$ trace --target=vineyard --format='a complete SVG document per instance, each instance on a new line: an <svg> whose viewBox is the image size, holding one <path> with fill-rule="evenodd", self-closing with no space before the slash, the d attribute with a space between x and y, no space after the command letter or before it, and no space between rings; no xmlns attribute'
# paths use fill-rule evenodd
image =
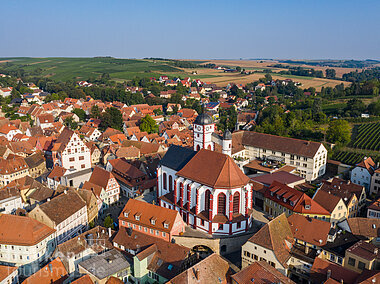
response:
<svg viewBox="0 0 380 284"><path fill-rule="evenodd" d="M375 151L379 151L380 149L380 122L376 122L378 123L374 123L360 124L357 128L357 132L351 144L352 149L353 148L371 150Z"/></svg>
<svg viewBox="0 0 380 284"><path fill-rule="evenodd" d="M366 157L370 156L363 153L359 153L347 151L338 151L333 155L333 159L349 165L354 165L358 163L363 160L364 157ZM380 154L376 156L371 155L371 157L375 162L380 162Z"/></svg>

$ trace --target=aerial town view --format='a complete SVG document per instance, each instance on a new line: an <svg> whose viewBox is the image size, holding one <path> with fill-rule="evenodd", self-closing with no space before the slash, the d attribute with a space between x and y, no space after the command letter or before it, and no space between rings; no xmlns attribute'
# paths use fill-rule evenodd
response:
<svg viewBox="0 0 380 284"><path fill-rule="evenodd" d="M380 1L296 1L224 1L151 1L145 0L1 1L0 90L0 284L164 284L292 284L380 284Z"/></svg>

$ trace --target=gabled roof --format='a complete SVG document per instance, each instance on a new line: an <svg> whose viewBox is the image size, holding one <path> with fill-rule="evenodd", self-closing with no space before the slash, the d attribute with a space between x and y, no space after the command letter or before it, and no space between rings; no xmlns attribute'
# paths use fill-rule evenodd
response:
<svg viewBox="0 0 380 284"><path fill-rule="evenodd" d="M265 190L264 196L272 201L297 213L304 214L309 214L330 215L330 213L315 201L308 196L304 193L296 189L276 181L274 181L269 188L270 189ZM308 209L305 208L308 207Z"/></svg>
<svg viewBox="0 0 380 284"><path fill-rule="evenodd" d="M373 174L376 167L376 165L374 161L373 161L371 157L365 157L360 163L356 164L357 167L361 167L367 169L368 171L371 175Z"/></svg>
<svg viewBox="0 0 380 284"><path fill-rule="evenodd" d="M118 244L124 246L125 250L129 249L134 251L138 250L142 252L146 249L151 247L153 244L157 246L157 251L148 263L148 269L158 274L167 279L170 279L180 273L185 260L189 255L191 249L174 243L168 242L162 239L158 238L130 229L127 230L125 227L121 227L112 241Z"/></svg>
<svg viewBox="0 0 380 284"><path fill-rule="evenodd" d="M68 274L60 258L58 257L50 262L45 266L29 277L25 280L24 280L22 284L52 284L50 283L58 284L63 283L66 278L67 280Z"/></svg>
<svg viewBox="0 0 380 284"><path fill-rule="evenodd" d="M120 220L129 221L133 223L139 223L145 227L156 229L167 232L167 233L171 232L176 220L179 215L178 211L163 207L155 205L145 202L134 199L129 199L122 212L119 217ZM141 216L137 222L135 217L137 215ZM168 224L168 228L165 228L164 224ZM154 224L152 224L152 220L154 220ZM129 215L127 218L125 214Z"/></svg>
<svg viewBox="0 0 380 284"><path fill-rule="evenodd" d="M104 169L97 166L94 169L89 180L89 182L93 183L106 189L108 182L110 179L114 178L113 174L110 172Z"/></svg>
<svg viewBox="0 0 380 284"><path fill-rule="evenodd" d="M357 217L353 217L355 218L351 218L347 219L347 220L351 233L358 236L363 236L369 238L375 238L380 237L380 219L365 218Z"/></svg>
<svg viewBox="0 0 380 284"><path fill-rule="evenodd" d="M233 188L246 185L251 181L241 170L232 159L230 156L201 148L195 155L177 174L178 175L215 188Z"/></svg>
<svg viewBox="0 0 380 284"><path fill-rule="evenodd" d="M336 264L318 257L316 257L312 266L310 275L312 280L316 282L313 283L323 283L326 279L327 272L331 273L330 277L339 282L343 281L345 283L354 283L360 274L344 267L340 265Z"/></svg>
<svg viewBox="0 0 380 284"><path fill-rule="evenodd" d="M174 145L171 145L168 150L160 162L160 164L167 167L177 171L181 170L194 156L197 153L191 149L178 146Z"/></svg>
<svg viewBox="0 0 380 284"><path fill-rule="evenodd" d="M10 275L16 270L18 269L18 267L14 267L10 266L0 265L0 282L1 282Z"/></svg>
<svg viewBox="0 0 380 284"><path fill-rule="evenodd" d="M340 197L333 194L329 191L318 189L313 198L313 200L317 202L319 204L329 212L332 213L340 201L341 199Z"/></svg>
<svg viewBox="0 0 380 284"><path fill-rule="evenodd" d="M29 217L13 215L5 214L0 215L0 243L3 244L15 245L30 246L34 245L40 242L55 232L55 230L40 222L33 219Z"/></svg>
<svg viewBox="0 0 380 284"><path fill-rule="evenodd" d="M80 196L76 190L67 190L66 193L58 195L49 201L40 205L40 209L57 225L68 218L81 209L86 206L85 202ZM32 212L35 210L37 209L33 209Z"/></svg>
<svg viewBox="0 0 380 284"><path fill-rule="evenodd" d="M249 239L249 242L251 242L267 248L273 251L278 261L285 267L288 267L287 262L290 256L290 251L291 247L294 242L294 237L292 233L291 229L286 217L285 212L268 223Z"/></svg>
<svg viewBox="0 0 380 284"><path fill-rule="evenodd" d="M285 276L272 266L268 263L264 261L257 261L246 267L239 272L230 277L236 282L233 282L237 284L256 283L280 283L284 284L287 283L292 284L296 284L292 280ZM254 281L251 280L254 279Z"/></svg>
<svg viewBox="0 0 380 284"><path fill-rule="evenodd" d="M227 280L229 280L229 269L230 271L229 263L223 258L217 254L213 253L193 266L189 268L170 280L168 283L173 284L181 284L204 283L227 283Z"/></svg>
<svg viewBox="0 0 380 284"><path fill-rule="evenodd" d="M315 142L273 135L261 133L250 131L238 131L233 134L242 132L243 134L240 139L242 144L247 146L251 146L259 148L272 150L301 156L312 157L315 155L322 144L318 142Z"/></svg>
<svg viewBox="0 0 380 284"><path fill-rule="evenodd" d="M296 239L307 242L307 243L318 246L321 246L326 244L331 225L329 222L324 221L313 218L311 218L297 214L293 214L288 217L288 221L293 234Z"/></svg>

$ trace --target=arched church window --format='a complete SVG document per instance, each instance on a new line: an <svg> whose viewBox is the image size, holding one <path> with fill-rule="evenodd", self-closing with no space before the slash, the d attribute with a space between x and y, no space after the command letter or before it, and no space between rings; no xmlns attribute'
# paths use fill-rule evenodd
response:
<svg viewBox="0 0 380 284"><path fill-rule="evenodd" d="M167 174L165 173L163 173L163 189L166 190L167 190Z"/></svg>
<svg viewBox="0 0 380 284"><path fill-rule="evenodd" d="M212 150L211 145L210 143L207 148L208 150Z"/></svg>
<svg viewBox="0 0 380 284"><path fill-rule="evenodd" d="M200 146L201 145L197 144L196 149L196 151L199 151L200 150Z"/></svg>
<svg viewBox="0 0 380 284"><path fill-rule="evenodd" d="M226 195L224 193L220 193L218 196L218 214L226 215Z"/></svg>
<svg viewBox="0 0 380 284"><path fill-rule="evenodd" d="M169 175L169 191L172 191L173 189L173 180L171 175Z"/></svg>
<svg viewBox="0 0 380 284"><path fill-rule="evenodd" d="M206 190L205 195L205 205L204 207L206 212L208 212L210 208L210 202L211 192L208 190Z"/></svg>
<svg viewBox="0 0 380 284"><path fill-rule="evenodd" d="M233 196L233 212L234 214L238 214L239 212L240 199L240 195L239 192L235 192Z"/></svg>

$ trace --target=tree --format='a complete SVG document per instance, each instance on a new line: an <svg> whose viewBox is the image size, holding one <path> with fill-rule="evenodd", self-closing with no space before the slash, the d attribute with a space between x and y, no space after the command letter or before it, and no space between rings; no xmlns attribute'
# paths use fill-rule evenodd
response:
<svg viewBox="0 0 380 284"><path fill-rule="evenodd" d="M373 102L368 105L368 112L372 115L380 116L380 100L376 101L378 102Z"/></svg>
<svg viewBox="0 0 380 284"><path fill-rule="evenodd" d="M104 222L104 227L114 229L114 221L110 215L109 215L105 217Z"/></svg>
<svg viewBox="0 0 380 284"><path fill-rule="evenodd" d="M335 69L326 69L326 78L334 78L336 77L336 73Z"/></svg>
<svg viewBox="0 0 380 284"><path fill-rule="evenodd" d="M268 73L265 74L265 79L267 82L271 82L272 80L272 76Z"/></svg>
<svg viewBox="0 0 380 284"><path fill-rule="evenodd" d="M237 66L236 69L237 72L241 72L241 70L242 70L240 66Z"/></svg>
<svg viewBox="0 0 380 284"><path fill-rule="evenodd" d="M139 127L141 131L146 132L150 134L153 133L157 133L158 131L158 126L156 122L151 116L147 115L145 117L141 119L141 123L140 123Z"/></svg>
<svg viewBox="0 0 380 284"><path fill-rule="evenodd" d="M101 114L98 106L96 105L94 105L91 109L90 113L90 117L92 118L96 118L96 119L100 118Z"/></svg>
<svg viewBox="0 0 380 284"><path fill-rule="evenodd" d="M65 126L70 128L72 130L76 130L78 127L78 125L76 121L75 122L71 116L66 118L65 117L64 124Z"/></svg>
<svg viewBox="0 0 380 284"><path fill-rule="evenodd" d="M114 107L111 107L106 109L104 113L102 113L100 117L101 121L100 128L104 130L109 127L120 130L124 129L123 128L123 121L122 114L118 109Z"/></svg>
<svg viewBox="0 0 380 284"><path fill-rule="evenodd" d="M347 121L346 120L342 120L338 119L340 120L332 120L329 124L329 126L327 132L327 138L326 136L327 141L331 142L332 143L339 143L343 145L345 145L349 143L351 139L351 127Z"/></svg>
<svg viewBox="0 0 380 284"><path fill-rule="evenodd" d="M71 112L77 115L82 122L86 120L87 116L85 111L82 109L76 108Z"/></svg>

